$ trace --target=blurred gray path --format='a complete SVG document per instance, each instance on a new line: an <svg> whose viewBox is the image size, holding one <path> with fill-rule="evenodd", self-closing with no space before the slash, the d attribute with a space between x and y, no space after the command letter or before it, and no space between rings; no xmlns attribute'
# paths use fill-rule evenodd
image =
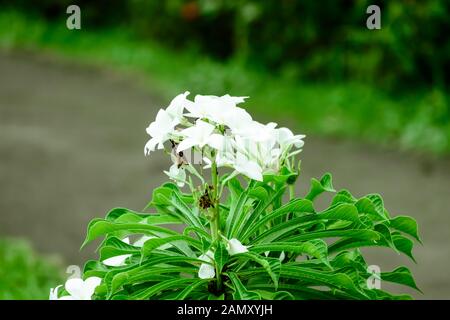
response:
<svg viewBox="0 0 450 320"><path fill-rule="evenodd" d="M48 58L0 53L0 236L18 236L28 238L40 252L62 254L67 264L79 263L92 255L93 245L79 253L88 221L95 217L103 217L111 207L123 206L139 210L144 206L154 188L164 180L163 170L169 166L169 160L160 153L148 158L143 157L143 148L147 137L144 129L155 116L157 108L165 104L146 90L135 80L109 72L65 63L56 63ZM384 250L367 250L370 263L379 265L386 271L399 264L410 266L425 294L417 298L450 298L450 214L449 210L450 182L450 160L432 161L425 165L415 157L397 152L388 152L346 142L308 138L303 153L303 173L299 192L305 192L310 177L319 176L327 170L333 173L336 188L347 188L358 196L373 192L381 192L392 215L407 214L416 218L420 224L424 245L416 248L417 266L405 258Z"/></svg>

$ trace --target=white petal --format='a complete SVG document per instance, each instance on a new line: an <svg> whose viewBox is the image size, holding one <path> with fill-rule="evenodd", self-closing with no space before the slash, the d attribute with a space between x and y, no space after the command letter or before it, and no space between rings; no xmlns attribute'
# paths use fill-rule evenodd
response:
<svg viewBox="0 0 450 320"><path fill-rule="evenodd" d="M95 291L95 288L100 285L102 279L98 277L88 277L84 282L84 299L86 300L90 300Z"/></svg>
<svg viewBox="0 0 450 320"><path fill-rule="evenodd" d="M209 136L207 144L213 148L218 150L222 150L224 147L225 142L225 138L223 135L217 134L211 134L213 135Z"/></svg>
<svg viewBox="0 0 450 320"><path fill-rule="evenodd" d="M242 245L242 244L238 239L234 238L233 238L229 240L228 239L227 249L230 255L234 255L236 254L248 252L247 246Z"/></svg>
<svg viewBox="0 0 450 320"><path fill-rule="evenodd" d="M59 298L58 300L81 300L81 299L73 297L74 296L67 295L69 296L64 296Z"/></svg>
<svg viewBox="0 0 450 320"><path fill-rule="evenodd" d="M146 235L143 236L134 243L134 246L138 247L142 247L146 241L152 239L157 238L153 236L144 236Z"/></svg>
<svg viewBox="0 0 450 320"><path fill-rule="evenodd" d="M176 151L179 152L189 149L194 146L198 144L197 143L194 139L190 138L185 138L183 141L182 140L178 146Z"/></svg>
<svg viewBox="0 0 450 320"><path fill-rule="evenodd" d="M103 259L103 264L114 267L121 266L125 265L125 262L127 258L131 256L131 254L126 254L124 255L120 255L108 258L104 260Z"/></svg>
<svg viewBox="0 0 450 320"><path fill-rule="evenodd" d="M75 299L82 300L84 291L84 282L82 279L78 278L74 278L72 279L68 279L65 284L65 288L68 293Z"/></svg>
<svg viewBox="0 0 450 320"><path fill-rule="evenodd" d="M146 156L150 154L150 152L156 151L155 150L155 148L158 143L159 143L157 139L155 138L151 138L146 144L144 148L144 153Z"/></svg>
<svg viewBox="0 0 450 320"><path fill-rule="evenodd" d="M198 275L200 279L210 279L215 277L215 267L209 264L203 263L202 265L201 263L198 273Z"/></svg>
<svg viewBox="0 0 450 320"><path fill-rule="evenodd" d="M61 286L62 288L62 285L58 285L57 287L53 288L50 289L49 298L49 300L58 300L58 291Z"/></svg>

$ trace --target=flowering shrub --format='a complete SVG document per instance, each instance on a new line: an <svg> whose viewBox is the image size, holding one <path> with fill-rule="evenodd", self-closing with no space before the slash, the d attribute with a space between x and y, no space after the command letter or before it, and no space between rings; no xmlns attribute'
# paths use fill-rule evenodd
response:
<svg viewBox="0 0 450 320"><path fill-rule="evenodd" d="M120 207L111 210L104 219L95 219L89 224L84 245L100 237L105 238L99 247L99 259L86 262L83 279L70 279L63 290L51 289L50 299L402 299L410 296L392 294L372 285L373 280L393 282L418 289L410 271L404 266L388 272L372 273L359 248L370 246L387 247L412 258L413 239L420 241L415 220L406 216L390 217L379 194L370 194L357 199L347 190L334 191L331 175L327 173L320 180L312 179L309 191L303 198L296 195L295 184L300 172L298 156L303 146L303 135L294 135L288 128L278 128L275 123L264 124L254 121L246 111L238 106L246 97L196 95L194 101L189 101L187 92L174 98L167 109L158 111L156 118L147 129L150 139L143 150L147 156L159 149L164 150L171 156L173 164L165 172L171 180L153 191L152 199L142 213ZM323 193L334 193L333 197L327 209L320 211L315 210L314 201ZM178 232L163 225L181 225L182 232Z"/></svg>

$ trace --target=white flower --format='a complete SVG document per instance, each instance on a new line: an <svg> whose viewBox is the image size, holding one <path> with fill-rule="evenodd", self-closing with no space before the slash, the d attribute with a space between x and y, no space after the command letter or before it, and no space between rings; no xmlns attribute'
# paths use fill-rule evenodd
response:
<svg viewBox="0 0 450 320"><path fill-rule="evenodd" d="M280 128L275 130L276 138L280 146L283 151L290 148L293 144L296 148L302 148L304 144L304 142L302 139L306 136L304 135L294 135L290 129L286 128Z"/></svg>
<svg viewBox="0 0 450 320"><path fill-rule="evenodd" d="M207 263L201 263L198 273L199 278L202 279L210 279L215 277L215 268L213 264L214 264L214 253L210 250L207 251L207 252L199 257L199 259Z"/></svg>
<svg viewBox="0 0 450 320"><path fill-rule="evenodd" d="M184 168L179 168L177 164L173 164L170 168L169 171L164 171L165 174L169 176L169 178L175 181L176 183L180 188L183 187L186 182L186 174Z"/></svg>
<svg viewBox="0 0 450 320"><path fill-rule="evenodd" d="M163 143L167 141L170 137L170 135L175 133L175 125L179 124L179 120L171 116L166 110L160 109L157 114L155 121L150 124L146 130L148 134L152 137L145 146L144 151L145 155L147 155L151 152L155 150L156 146L158 146L158 149L163 149Z"/></svg>
<svg viewBox="0 0 450 320"><path fill-rule="evenodd" d="M58 295L58 291L61 286L62 288L62 285L59 285L55 288L51 288L50 291L49 296L49 300L59 300Z"/></svg>
<svg viewBox="0 0 450 320"><path fill-rule="evenodd" d="M247 96L238 96L240 97L235 96L231 96L228 94L226 94L220 98L224 101L229 101L235 104L237 104L245 102L245 99L250 98Z"/></svg>
<svg viewBox="0 0 450 320"><path fill-rule="evenodd" d="M248 247L243 245L242 244L238 239L234 238L227 240L227 250L230 255L233 255L248 252Z"/></svg>
<svg viewBox="0 0 450 320"><path fill-rule="evenodd" d="M187 90L185 93L177 95L171 102L167 108L166 109L167 114L174 120L178 121L179 124L182 121L183 117L183 112L185 107L192 104L193 103L186 98L190 94Z"/></svg>
<svg viewBox="0 0 450 320"><path fill-rule="evenodd" d="M102 261L104 265L116 267L125 265L125 262L127 258L131 256L131 254L126 254L124 255L120 255L108 258ZM122 241L127 244L130 244L130 241L128 237L127 237L122 240Z"/></svg>
<svg viewBox="0 0 450 320"><path fill-rule="evenodd" d="M177 152L180 152L195 146L202 148L209 143L212 146L219 144L221 139L219 134L213 134L215 126L206 122L202 120L198 119L194 126L184 129L179 133L185 137L180 143L177 148Z"/></svg>
<svg viewBox="0 0 450 320"><path fill-rule="evenodd" d="M254 180L261 181L263 181L262 170L261 166L257 163L256 162L251 160L243 154L241 152L237 152L233 166L234 169L240 173Z"/></svg>
<svg viewBox="0 0 450 320"><path fill-rule="evenodd" d="M95 289L101 282L101 278L97 277L90 277L85 280L79 278L75 278L67 280L65 284L65 290L70 294L67 296L63 296L58 299L58 290L61 286L55 288L50 289L50 295L49 300L91 300L91 298L94 293Z"/></svg>
<svg viewBox="0 0 450 320"><path fill-rule="evenodd" d="M201 118L206 118L218 124L224 124L228 125L231 120L237 121L245 110L236 107L236 104L243 102L248 97L234 97L227 94L221 97L210 95L197 95L194 99L194 103L186 105L186 109L191 113L185 114L188 116L203 119Z"/></svg>

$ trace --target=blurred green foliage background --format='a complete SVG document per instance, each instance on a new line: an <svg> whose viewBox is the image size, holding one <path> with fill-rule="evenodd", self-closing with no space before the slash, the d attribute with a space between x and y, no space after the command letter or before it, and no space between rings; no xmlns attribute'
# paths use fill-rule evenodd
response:
<svg viewBox="0 0 450 320"><path fill-rule="evenodd" d="M135 0L96 1L48 0L0 0L0 50L52 51L85 63L137 73L149 81L155 93L168 99L185 90L195 93L249 95L248 108L262 120L274 120L307 134L349 138L394 149L408 150L428 156L447 156L450 151L450 41L450 2L446 0L367 1L363 0L335 0L312 1L280 0L255 1L247 0L177 0L157 1ZM46 298L50 285L60 281L57 265L45 262L34 254L26 244L9 241L0 241L0 298ZM82 33L66 29L66 9L71 3L81 6ZM366 25L366 7L377 3L381 8L381 30L367 30ZM9 292L3 288L17 286L25 291Z"/></svg>
<svg viewBox="0 0 450 320"><path fill-rule="evenodd" d="M2 31L2 45L8 47L34 45L56 47L70 54L79 54L104 63L130 68L152 75L169 97L181 90L215 93L227 92L251 95L250 104L258 108L268 117L284 109L286 118L297 117L303 125L302 129L315 134L356 137L379 144L400 147L424 153L443 154L450 152L450 106L448 92L450 80L450 44L448 40L450 3L444 0L377 1L381 11L382 30L367 30L366 25L366 8L373 2L364 0L320 1L270 0L266 1L184 0L152 1L137 0L125 1L76 1L82 9L82 33L74 34L65 28L65 9L74 1L66 0L44 0L31 4L27 0L17 0L8 5L9 1L0 0L3 9L2 22L7 28ZM22 13L10 16L11 9Z"/></svg>

